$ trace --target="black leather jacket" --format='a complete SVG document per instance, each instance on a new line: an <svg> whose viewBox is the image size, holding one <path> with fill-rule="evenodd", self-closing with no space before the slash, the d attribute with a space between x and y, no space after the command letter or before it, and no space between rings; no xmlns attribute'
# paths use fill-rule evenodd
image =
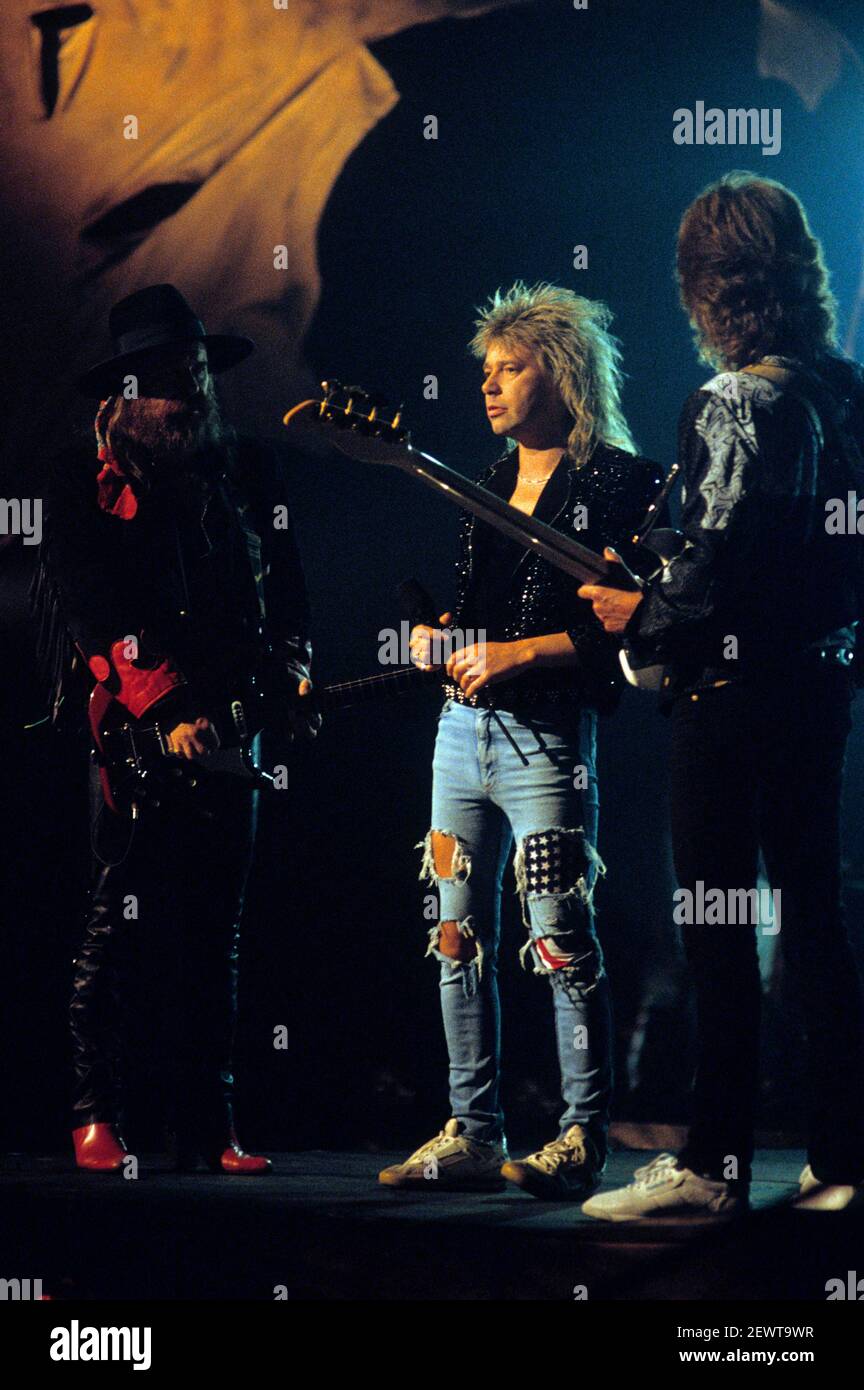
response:
<svg viewBox="0 0 864 1390"><path fill-rule="evenodd" d="M847 462L832 444L831 429L825 430L826 448L820 448L819 425L797 395L764 378L744 372L722 372L689 397L683 408L678 432L683 481L681 525L688 546L649 589L627 628L626 645L633 664L666 664L668 695L728 680L748 679L785 668L832 637L834 644L851 643L859 608L851 547L861 546L860 537L829 534L826 528L826 500L845 497L854 484ZM842 406L851 434L864 441L864 373L859 364L828 354L808 368ZM800 372L802 364L786 357L767 357L764 363Z"/></svg>
<svg viewBox="0 0 864 1390"><path fill-rule="evenodd" d="M507 620L503 640L513 641L567 630L580 659L575 666L531 672L490 688L487 700L502 709L525 713L546 702L609 712L617 703L622 681L618 656L619 640L604 633L589 603L576 597L579 581L552 566L535 552L524 551L510 576L507 600ZM663 484L663 472L656 463L598 442L588 460L579 468L565 456L544 488L533 515L601 555L604 545L614 545L628 561L632 559L629 543ZM481 563L487 525L465 513L461 524L454 626L461 628L475 563ZM513 494L518 470L518 454L515 448L502 455L476 481L505 500Z"/></svg>

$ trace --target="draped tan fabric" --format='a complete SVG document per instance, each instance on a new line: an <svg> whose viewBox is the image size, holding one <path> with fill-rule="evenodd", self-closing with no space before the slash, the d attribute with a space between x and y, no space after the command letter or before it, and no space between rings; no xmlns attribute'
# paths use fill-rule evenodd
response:
<svg viewBox="0 0 864 1390"><path fill-rule="evenodd" d="M794 87L806 108L814 111L824 95L839 79L844 59L857 56L849 43L839 31L814 11L794 5L782 4L777 0L760 0L760 19L757 63L760 75L785 81Z"/></svg>
<svg viewBox="0 0 864 1390"><path fill-rule="evenodd" d="M794 88L807 110L814 111L824 97L839 81L845 65L856 69L859 79L864 78L864 61L845 35L816 12L806 6L782 4L777 0L760 0L760 19L757 62L760 75L785 82ZM864 260L862 263L857 292L848 323L844 349L851 357L856 355L861 324L864 317Z"/></svg>
<svg viewBox="0 0 864 1390"><path fill-rule="evenodd" d="M467 4L452 0L290 0L280 9L270 0L102 0L62 6L4 0L0 33L0 195L3 205L3 317L16 350L6 354L5 373L15 404L3 423L13 453L31 433L33 406L62 420L72 376L106 353L105 326L109 304L144 284L170 279L181 288L211 329L249 332L262 350L225 382L241 423L274 427L298 384L298 346L318 297L315 234L329 192L349 153L398 98L391 80L363 43L442 16L470 16L517 0ZM274 266L274 247L287 245L287 268Z"/></svg>

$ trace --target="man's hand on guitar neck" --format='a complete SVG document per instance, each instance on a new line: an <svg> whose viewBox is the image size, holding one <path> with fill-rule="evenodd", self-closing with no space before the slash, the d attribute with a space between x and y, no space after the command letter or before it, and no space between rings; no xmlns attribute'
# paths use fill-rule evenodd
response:
<svg viewBox="0 0 864 1390"><path fill-rule="evenodd" d="M310 698L313 688L310 680L305 677L298 684L296 692L299 701L297 705L289 705L283 715L286 725L289 742L296 738L302 741L308 741L316 738L322 723L321 715Z"/></svg>
<svg viewBox="0 0 864 1390"><path fill-rule="evenodd" d="M452 619L452 613L446 612L439 617L441 627L437 628L422 624L418 624L410 631L409 650L412 663L422 670L429 670L443 666L443 658L447 653L446 644L449 634L446 630ZM433 657L440 658L433 661Z"/></svg>
<svg viewBox="0 0 864 1390"><path fill-rule="evenodd" d="M595 615L603 626L606 632L620 634L624 632L629 621L642 599L642 592L616 589L596 584L583 584L577 591L578 596L591 602ZM604 558L620 564L620 558L615 551L608 547L604 551Z"/></svg>
<svg viewBox="0 0 864 1390"><path fill-rule="evenodd" d="M206 717L200 717L195 720L178 723L167 736L167 742L170 752L191 761L198 761L207 757L209 753L219 747L220 741L215 728Z"/></svg>

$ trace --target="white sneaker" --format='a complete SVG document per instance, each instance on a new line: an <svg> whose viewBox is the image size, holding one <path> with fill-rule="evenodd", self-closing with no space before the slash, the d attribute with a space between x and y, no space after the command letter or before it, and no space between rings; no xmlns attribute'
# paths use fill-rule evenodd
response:
<svg viewBox="0 0 864 1390"><path fill-rule="evenodd" d="M668 1153L660 1155L648 1164L636 1170L633 1182L626 1187L595 1195L582 1205L582 1210L586 1215L603 1220L624 1221L654 1217L729 1218L747 1210L746 1198L733 1193L728 1182L705 1179L688 1168L678 1168L676 1157Z"/></svg>
<svg viewBox="0 0 864 1390"><path fill-rule="evenodd" d="M538 1198L556 1200L582 1200L599 1187L604 1165L592 1140L580 1125L573 1125L559 1138L547 1144L540 1150L519 1161L508 1160L500 1170L505 1178Z"/></svg>
<svg viewBox="0 0 864 1390"><path fill-rule="evenodd" d="M466 1136L462 1131L464 1127L461 1121L451 1117L439 1134L416 1150L405 1162L386 1168L379 1173L378 1182L389 1187L407 1187L428 1191L502 1191L506 1185L499 1169L507 1157L506 1142L485 1143Z"/></svg>
<svg viewBox="0 0 864 1390"><path fill-rule="evenodd" d="M864 1206L864 1183L855 1185L825 1184L819 1181L814 1175L811 1167L808 1163L802 1171L799 1178L799 1195L792 1203L793 1209L807 1211L839 1211L853 1207L857 1209Z"/></svg>

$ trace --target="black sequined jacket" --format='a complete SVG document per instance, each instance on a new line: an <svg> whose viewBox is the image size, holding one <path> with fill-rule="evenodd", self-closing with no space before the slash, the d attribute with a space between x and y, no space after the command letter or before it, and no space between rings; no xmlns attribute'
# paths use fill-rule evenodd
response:
<svg viewBox="0 0 864 1390"><path fill-rule="evenodd" d="M533 671L489 688L489 701L499 708L521 713L546 702L609 711L616 705L622 684L618 639L605 634L588 602L577 597L578 581L553 566L536 553L524 550L509 578L505 640L511 641L567 631L579 656L577 665ZM544 488L533 515L601 555L604 545L614 545L628 561L632 560L629 543L663 484L663 473L658 464L599 442L586 462L579 467L565 456ZM462 516L453 625L459 629L466 607L475 565L482 562L482 552L490 528L467 513ZM514 447L496 460L476 481L505 500L512 495L517 481L518 453Z"/></svg>

